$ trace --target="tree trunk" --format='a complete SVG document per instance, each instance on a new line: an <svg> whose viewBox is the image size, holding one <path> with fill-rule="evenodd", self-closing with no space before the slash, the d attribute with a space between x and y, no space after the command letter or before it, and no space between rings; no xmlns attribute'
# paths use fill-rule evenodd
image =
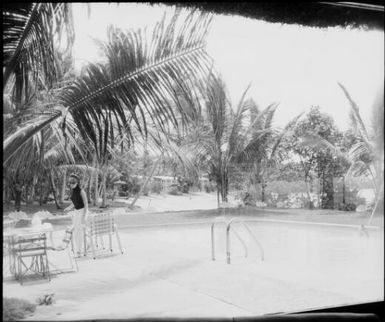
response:
<svg viewBox="0 0 385 322"><path fill-rule="evenodd" d="M345 176L343 176L342 179L342 203L345 207L346 201L346 189Z"/></svg>
<svg viewBox="0 0 385 322"><path fill-rule="evenodd" d="M15 209L16 211L20 211L21 207L21 197L22 191L19 185L18 184L14 186L15 203Z"/></svg>
<svg viewBox="0 0 385 322"><path fill-rule="evenodd" d="M218 182L217 183L217 196L218 210L220 207L220 186Z"/></svg>
<svg viewBox="0 0 385 322"><path fill-rule="evenodd" d="M334 209L334 191L333 180L333 176L329 174L323 176L323 193L324 191L322 198L322 208L325 209Z"/></svg>
<svg viewBox="0 0 385 322"><path fill-rule="evenodd" d="M102 189L102 203L101 208L105 208L106 206L106 188L107 170L107 166L102 167L104 168L102 172L102 181L101 185Z"/></svg>
<svg viewBox="0 0 385 322"><path fill-rule="evenodd" d="M313 203L311 199L310 190L308 182L308 177L309 176L305 175L305 179L306 191L308 199L308 205L307 205L309 209L313 209L314 207Z"/></svg>
<svg viewBox="0 0 385 322"><path fill-rule="evenodd" d="M43 205L44 191L44 185L43 180L41 177L39 181L40 185L40 189L39 204L41 206Z"/></svg>
<svg viewBox="0 0 385 322"><path fill-rule="evenodd" d="M68 169L64 168L62 181L62 185L60 195L60 203L63 204L64 204L65 198L66 187L67 181L66 183L67 174L67 170Z"/></svg>
<svg viewBox="0 0 385 322"><path fill-rule="evenodd" d="M222 202L228 202L228 180L226 171L223 171L221 179L221 192Z"/></svg>
<svg viewBox="0 0 385 322"><path fill-rule="evenodd" d="M54 198L54 199L57 209L61 209L60 205L59 204L57 199L55 185L52 173L52 170L50 170L49 173L49 178L52 191Z"/></svg>
<svg viewBox="0 0 385 322"><path fill-rule="evenodd" d="M98 193L98 163L95 155L95 163L94 180L94 200L93 205L96 206L98 205L99 194Z"/></svg>
<svg viewBox="0 0 385 322"><path fill-rule="evenodd" d="M29 201L28 194L29 189L29 185L27 184L25 187L25 198L26 208L28 208Z"/></svg>
<svg viewBox="0 0 385 322"><path fill-rule="evenodd" d="M138 193L130 205L129 208L133 208L133 207L138 199L142 193L142 192L146 187L153 175L155 171L163 157L163 151L162 153L158 159L155 163L151 171L151 172L141 187Z"/></svg>
<svg viewBox="0 0 385 322"><path fill-rule="evenodd" d="M262 191L261 192L261 201L264 202L265 202L265 189L267 185L264 180L265 179L262 179L261 184Z"/></svg>
<svg viewBox="0 0 385 322"><path fill-rule="evenodd" d="M33 204L35 200L35 193L37 181L37 177L35 174L33 177L31 189L31 203Z"/></svg>
<svg viewBox="0 0 385 322"><path fill-rule="evenodd" d="M91 191L93 186L93 173L91 170L89 174L89 179L87 187L87 198L90 204L91 204L92 200L91 195L92 195Z"/></svg>

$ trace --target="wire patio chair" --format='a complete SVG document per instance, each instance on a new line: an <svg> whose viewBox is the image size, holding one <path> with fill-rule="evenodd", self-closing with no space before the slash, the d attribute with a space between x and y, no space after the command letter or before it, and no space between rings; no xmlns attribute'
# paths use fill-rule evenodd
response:
<svg viewBox="0 0 385 322"><path fill-rule="evenodd" d="M87 219L84 231L84 252L87 256L87 239L89 240L94 260L96 257L96 250L99 246L98 239L101 241L101 245L104 250L104 245L103 236L108 235L109 241L109 248L111 252L113 252L112 245L112 235L116 236L117 241L120 252L123 254L123 252L117 227L114 221L114 219L110 213L103 213L99 214L90 215Z"/></svg>
<svg viewBox="0 0 385 322"><path fill-rule="evenodd" d="M55 247L53 246L47 247L47 250L50 251L57 253L67 251L68 256L71 267L68 269L60 269L54 264L53 263L51 258L50 264L55 268L57 272L63 273L68 271L69 272L77 272L78 270L78 266L75 255L73 247L73 233L74 227L72 226L68 226L65 231L63 239L61 244Z"/></svg>

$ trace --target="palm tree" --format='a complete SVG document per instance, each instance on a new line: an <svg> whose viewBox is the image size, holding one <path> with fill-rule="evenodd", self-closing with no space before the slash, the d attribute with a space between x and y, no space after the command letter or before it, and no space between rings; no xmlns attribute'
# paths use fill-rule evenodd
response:
<svg viewBox="0 0 385 322"><path fill-rule="evenodd" d="M247 156L252 148L251 145L253 140L250 130L245 129L244 124L245 113L249 107L245 97L249 87L245 91L242 96L235 111L231 107L230 103L227 98L225 86L222 80L211 74L206 83L208 85L200 84L200 90L205 101L205 107L201 106L202 102L198 99L191 98L191 93L185 92L188 97L187 101L197 104L199 107L194 109L202 112L201 116L190 119L192 125L189 134L185 139L182 145L191 153L200 164L204 163L209 165L210 176L215 180L217 186L218 206L220 196L223 203L228 201L229 169L230 165L243 154ZM259 118L253 122L258 123ZM269 111L264 111L263 115Z"/></svg>
<svg viewBox="0 0 385 322"><path fill-rule="evenodd" d="M211 18L206 14L192 12L187 15L181 26L177 28L181 13L178 9L168 24L165 17L156 26L149 42L145 41L146 35L143 30L124 32L117 28L110 27L108 33L108 41L100 44L105 53L107 63L91 64L86 68L84 73L74 83L62 90L58 96L58 107L53 110L31 120L27 124L10 135L4 140L4 163L19 150L33 135L46 127L55 120L63 116L63 130L65 131L67 115L71 115L83 138L88 138L95 147L96 151L106 150L107 140L102 139L112 130L112 122L116 123L120 134L126 131L130 134L131 130L124 111L129 111L132 121L144 135L147 131L146 121L150 119L156 123L161 131L165 131L160 111L175 125L175 117L170 106L164 103L173 95L171 83L179 83L181 75L188 71L191 77L203 77L211 64L211 60L204 50L205 40Z"/></svg>
<svg viewBox="0 0 385 322"><path fill-rule="evenodd" d="M273 121L278 104L273 104L267 107L265 112L262 114L257 105L253 100L250 100L249 106L250 112L250 119L252 126L251 135L252 139L245 149L246 158L242 157L239 161L249 164L250 179L250 183L255 182L261 184L261 201L265 203L265 191L267 184L267 172L270 167L274 167L284 159L283 151L280 148L281 144L286 136L290 134L297 122L302 115L302 113L298 115L288 122L283 129L275 128L273 126Z"/></svg>
<svg viewBox="0 0 385 322"><path fill-rule="evenodd" d="M63 32L58 26L71 26L69 6L62 4L52 5L34 4L27 8L8 8L5 13L8 27L3 35L7 43L4 58L5 73L3 77L5 85L15 75L13 102L23 114L22 122L5 133L3 165L8 165L17 152L24 155L25 148L37 134L53 124L59 124L66 139L64 146L68 146L69 122L73 121L81 137L93 147L95 166L107 166L109 144L114 144L111 138L124 137L126 133L133 142L132 129L134 124L142 134L147 135L147 124L149 120L155 122L161 131L165 131L163 124L166 119L176 126L175 116L166 99L174 99L172 85L181 81L181 75L188 73L191 78L199 78L205 74L211 64L211 60L204 50L205 40L211 19L209 15L192 12L188 14L183 23L178 27L181 11L177 10L168 24L165 17L155 27L150 41L146 43L146 33L142 30L125 32L113 27L109 28L109 41L100 44L107 62L103 64L90 64L76 81L59 91L53 106L38 113L30 108L26 114L24 107L31 92L31 88L35 90L50 89L57 79L57 55L54 44L55 32ZM22 24L13 26L20 18L21 12L25 16ZM22 80L18 79L20 68L24 71ZM97 197L97 180L95 180L95 196Z"/></svg>

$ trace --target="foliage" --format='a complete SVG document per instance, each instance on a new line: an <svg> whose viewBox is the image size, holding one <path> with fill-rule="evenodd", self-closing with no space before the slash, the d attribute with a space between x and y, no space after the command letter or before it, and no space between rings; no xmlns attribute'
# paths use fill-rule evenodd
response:
<svg viewBox="0 0 385 322"><path fill-rule="evenodd" d="M178 185L178 189L183 193L188 193L190 189L193 185L193 182L189 179L185 177L179 176L177 178Z"/></svg>
<svg viewBox="0 0 385 322"><path fill-rule="evenodd" d="M162 192L163 188L163 186L161 182L159 181L153 181L151 184L151 188L150 186L151 192L159 194Z"/></svg>
<svg viewBox="0 0 385 322"><path fill-rule="evenodd" d="M64 115L63 128L65 132L67 115L71 115L82 137L91 143L95 150L99 161L103 161L111 138L127 136L132 141L131 121L142 133L147 134L147 118L154 122L158 127L160 131L165 131L165 117L175 124L175 118L170 107L166 103L168 98L173 97L173 90L170 86L171 82L178 83L182 74L188 69L190 78L203 76L211 62L204 49L206 34L211 19L208 14L198 14L194 11L185 17L180 18L180 11L176 11L170 22L166 23L166 17L156 26L151 39L147 43L145 30L130 30L125 32L117 28L110 27L108 31L108 41L99 44L105 55L106 63L92 64L85 68L84 73L71 84L62 90L58 96L59 104L65 108L53 111L50 115L42 119L35 118L5 141L5 161L25 142L35 133L46 127L53 121ZM180 19L184 19L182 25L178 25Z"/></svg>
<svg viewBox="0 0 385 322"><path fill-rule="evenodd" d="M206 193L210 193L215 191L216 189L215 183L214 185L212 182L207 182L209 183L205 183L203 187Z"/></svg>
<svg viewBox="0 0 385 322"><path fill-rule="evenodd" d="M25 318L27 314L33 313L36 309L36 305L25 300L21 299L13 298L9 298L3 297L3 321L8 321L19 320Z"/></svg>
<svg viewBox="0 0 385 322"><path fill-rule="evenodd" d="M127 181L127 178L126 181L127 183L122 185L121 188L119 195L122 196L133 196L137 194L140 190L141 184L140 186L140 181L138 178L134 177L130 177Z"/></svg>
<svg viewBox="0 0 385 322"><path fill-rule="evenodd" d="M182 193L179 188L177 184L174 184L170 186L168 190L168 194L173 195L182 195Z"/></svg>
<svg viewBox="0 0 385 322"><path fill-rule="evenodd" d="M55 55L59 45L58 40L63 40L63 33L66 37L66 46L65 51L71 48L74 38L74 34L72 26L72 14L70 4L62 3L24 3L23 6L7 3L3 8L3 39L4 45L3 66L5 66L3 73L3 90L10 82L13 88L13 101L18 109L25 102L30 92L38 87L30 85L40 83L46 87L51 87L57 80L60 75L60 66L61 62L58 62Z"/></svg>
<svg viewBox="0 0 385 322"><path fill-rule="evenodd" d="M340 203L338 207L338 210L343 211L355 211L357 207L358 206L354 203Z"/></svg>
<svg viewBox="0 0 385 322"><path fill-rule="evenodd" d="M342 134L337 129L332 118L326 114L320 112L320 108L316 106L312 106L310 110L306 115L304 119L299 122L291 138L291 148L300 158L304 173L305 182L307 186L308 195L311 191L308 185L316 177L321 180L322 192L322 208L334 208L333 191L333 177L342 175L346 172L348 165L343 158L334 154L332 150L327 146L313 144L320 138L331 146L341 141Z"/></svg>

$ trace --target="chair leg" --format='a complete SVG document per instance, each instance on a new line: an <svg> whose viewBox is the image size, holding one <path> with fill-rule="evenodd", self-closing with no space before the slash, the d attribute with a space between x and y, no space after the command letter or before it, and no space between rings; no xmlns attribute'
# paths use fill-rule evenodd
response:
<svg viewBox="0 0 385 322"><path fill-rule="evenodd" d="M50 281L50 274L49 265L47 253L45 253L46 265L44 271L46 270L46 272L48 276L48 280Z"/></svg>
<svg viewBox="0 0 385 322"><path fill-rule="evenodd" d="M73 256L72 258L71 256L71 252L69 248L68 250L68 254L70 258L71 263L71 267L73 267L73 262L75 263L76 273L78 270L78 266L76 258L74 252L72 252Z"/></svg>
<svg viewBox="0 0 385 322"><path fill-rule="evenodd" d="M19 274L20 284L23 285L23 279L22 268L21 259L22 258L18 257L18 266Z"/></svg>
<svg viewBox="0 0 385 322"><path fill-rule="evenodd" d="M117 228L115 226L115 232L117 239L120 252L123 254L123 249L122 251L121 243Z"/></svg>
<svg viewBox="0 0 385 322"><path fill-rule="evenodd" d="M96 259L95 247L92 236L90 238L91 242L91 246L93 255L93 258Z"/></svg>

